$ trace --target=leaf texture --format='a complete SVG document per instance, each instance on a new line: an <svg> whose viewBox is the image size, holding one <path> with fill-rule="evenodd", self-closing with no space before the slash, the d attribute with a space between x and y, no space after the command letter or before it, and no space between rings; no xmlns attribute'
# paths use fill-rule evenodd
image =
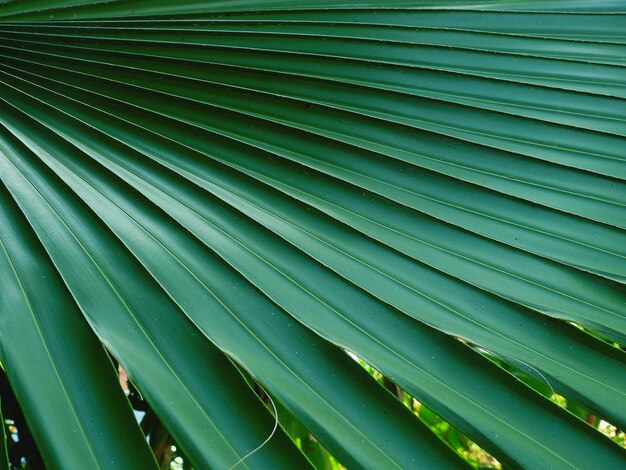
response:
<svg viewBox="0 0 626 470"><path fill-rule="evenodd" d="M103 345L113 354L197 468L298 468L312 465L280 427L263 448L274 418L239 371L240 366L344 464L356 468L454 468L468 465L343 352L355 353L511 468L592 468L598 461L620 468L626 452L596 430L521 381L487 357L496 358L547 383L550 388L618 427L626 428L626 357L620 346L626 339L626 5L621 1L430 2L238 1L22 1L0 3L0 218L2 295L0 356L48 466L68 468L107 467L113 459L125 468L153 468L154 461L121 391L112 394L116 381ZM61 421L81 431L70 437L56 432Z"/></svg>

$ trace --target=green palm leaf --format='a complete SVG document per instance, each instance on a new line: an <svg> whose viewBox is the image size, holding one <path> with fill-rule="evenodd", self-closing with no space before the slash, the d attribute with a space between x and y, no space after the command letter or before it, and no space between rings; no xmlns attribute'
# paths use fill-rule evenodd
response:
<svg viewBox="0 0 626 470"><path fill-rule="evenodd" d="M108 2L19 0L0 3L0 318L0 360L46 463L50 468L154 468L155 460L146 439L117 380L111 357L120 363L147 404L196 468L294 468L330 465L330 453L349 468L455 468L469 465L457 453L428 428L429 419L404 405L344 352L355 355L467 436L507 466L533 468L594 468L596 464L624 466L626 451L579 417L591 416L626 429L626 357L621 347L626 337L626 104L626 4L620 1L430 2L170 1L117 0ZM301 440L310 434L325 447L308 454Z"/></svg>

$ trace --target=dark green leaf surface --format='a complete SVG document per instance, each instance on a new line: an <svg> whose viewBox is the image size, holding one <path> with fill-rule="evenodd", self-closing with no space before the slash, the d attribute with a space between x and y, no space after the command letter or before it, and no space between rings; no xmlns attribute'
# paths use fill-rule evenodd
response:
<svg viewBox="0 0 626 470"><path fill-rule="evenodd" d="M141 172L141 177L166 191L170 196L179 195L184 198L184 204L192 209L187 218L180 219L186 208L179 205L174 205L167 199L163 199L165 195L156 193L153 200L170 213L172 217L177 218L184 224L191 224L197 214L205 215L215 220L216 216L212 215L212 211L207 211L206 205L200 202L205 197L196 191L185 190L181 193L182 189L172 176L166 186L163 185L168 181L166 174L153 173L158 170L153 166L146 166L139 155L132 161L128 151L119 151L113 143L102 138L97 139L91 134L89 142L81 142L82 146L87 146L96 151L95 156L118 174L121 170L120 165L127 166L131 161L135 162L132 168L135 172ZM382 276L371 268L364 278L352 275L352 279L362 282L363 287L371 290L385 300L403 309L417 318L421 318L418 313L421 309L411 303L418 301L428 306L433 315L429 320L442 329L447 330L453 325L436 319L443 311L449 314L465 315L455 311L454 307L443 307L431 298L442 297L434 290L428 289L429 293L420 295L420 289L415 281L394 279L392 275ZM338 286L330 281L329 288L320 287L320 279L313 274L317 268L296 252L291 249L293 261L288 261L284 246L273 251L263 250L264 245L268 243L261 244L259 240L249 234L261 232L261 228L243 220L236 220L221 229L227 232L236 233L237 241L245 242L248 250L261 250L260 257L270 260L270 266L274 266L279 272L290 271L289 278L296 278L298 282L308 284L310 289L319 291L319 296L325 296L327 291L338 292ZM581 367L586 368L588 373L593 376L597 374L598 368L598 361L602 362L606 361L606 366L599 369L608 372L602 381L612 381L614 390L618 390L624 379L623 373L619 371L619 361L624 358L619 354L615 355L617 351L607 347L603 348L605 354L616 358L603 360L590 351L579 354L581 358L587 357L583 364L578 360L573 360L571 348L566 346L567 342L566 337L570 335L580 336L580 340L584 340L585 335L575 333L573 329L568 332L568 328L564 329L555 321L552 328L563 329L564 341L560 356L565 360L572 363L567 373L570 377L571 384L577 383L578 387L574 386L572 389L580 388L580 376L583 371ZM241 271L257 285L268 292L272 297L281 296L283 304L299 306L305 300L291 299L293 291L289 290L289 283L282 289L280 276L275 280L269 277L265 268L262 275L257 274L254 270L249 269L255 264L259 264L258 259L246 257L246 251L240 254L236 251L229 250L231 263ZM517 359L527 362L531 358L521 345L532 342L541 346L541 342L533 338L537 331L533 324L538 324L537 320L541 322L543 328L547 322L538 318L533 322L532 316L525 315L503 302L495 302L483 294L482 302L490 302L500 310L505 309L515 318L527 317L523 321L527 324L530 335L520 335L520 324L512 321L510 317L500 323L496 328L502 333L504 329L508 330L517 338L505 349L509 355L519 350ZM80 134L66 134L68 127L61 124L61 116L56 116L52 113L46 113L45 108L39 107L39 118L51 123L55 130L73 140L80 138ZM381 288L377 286L377 280L382 279L388 282L392 279L398 287L403 287L407 292L406 300L400 302L389 295L390 292L387 287ZM536 359L542 355L535 356L531 363L542 368L544 372L549 373L544 367L550 367L546 362L547 358L555 355L554 340L551 350L545 350L546 347L538 346L545 351L544 356L538 363ZM312 255L317 257L321 256L332 268L336 268L340 272L346 272L342 264L338 264L336 258L325 256L317 246ZM487 343L483 340L473 336L472 330L466 327L454 331L455 334L487 347ZM133 186L141 185L147 194L154 188L131 173L122 175ZM430 278L453 285L451 281L444 281L445 277L428 270L417 270L418 276L426 279ZM599 402L594 406L600 406L612 413L620 409L617 402L611 405L605 401ZM597 389L597 380L591 381L586 401L593 398ZM232 220L237 218L237 213L226 213L217 220ZM207 245L213 239L221 234L213 229L206 238ZM117 167L110 162L103 158L103 155L116 155ZM457 284L459 289L468 291L465 295L472 295L474 291L466 286ZM337 224L325 224L328 226L325 230L337 232ZM74 108L71 102L63 102L63 109L70 110ZM26 110L31 109L25 101L19 101L20 108ZM243 212L250 213L251 209L238 203ZM263 193L257 192L256 200L263 201ZM289 220L298 220L303 216L290 215ZM411 273L416 273L415 269L409 268L408 263L404 262L405 269L409 269ZM408 283L413 285L413 292L402 284ZM192 225L187 225L190 231L194 231L197 221ZM275 201L279 207L286 207L285 202ZM491 333L492 341L502 340ZM104 123L98 120L98 127L104 128ZM117 126L117 132L123 132L123 126ZM365 252L369 251L373 248L361 250L360 257ZM370 262L377 263L376 258L370 256ZM226 176L220 176L220 182L226 181ZM275 240L272 245L281 246L279 241ZM396 264L401 261L396 259L388 265ZM615 365L616 369L608 364L616 360ZM312 265L304 271L301 267L306 265ZM450 302L442 298L438 302L443 303ZM484 324L484 334L490 329ZM477 313L472 313L473 318L480 317ZM54 103L54 99L49 98L47 102ZM197 236L202 239L203 235L200 231ZM293 266L298 266L298 270L294 272ZM276 256L275 252L281 252L280 257ZM142 135L138 129L135 138L137 140L137 134ZM144 143L142 148L148 149L148 146ZM240 184L244 188L250 184ZM197 172L200 165L195 165ZM403 277L410 277L406 272ZM317 223L322 222L318 216ZM214 167L213 172L220 170ZM308 223L308 227L312 227L312 223ZM268 235L264 235L262 239L266 239ZM335 330L334 326L328 330ZM99 144L94 147L95 141ZM306 275L311 271L311 276ZM461 306L462 310L468 309ZM225 173L224 168L220 172ZM294 315L298 315L296 309ZM44 118L50 116L49 120ZM97 121L92 121L95 125ZM561 375L565 372L561 370ZM336 240L341 239L337 236Z"/></svg>
<svg viewBox="0 0 626 470"><path fill-rule="evenodd" d="M424 429L421 441L412 428L420 424L405 410L381 389L363 377L366 372L361 372L361 377L346 376L342 370L352 364L348 358L313 337L306 339L306 331L287 319L281 321L280 313L266 301L257 296L256 305L252 310L248 310L255 296L252 292L246 296L245 280L239 281L217 264L214 269L222 269L216 273L206 272L211 266L206 248L199 247L197 243L191 256L193 263L202 267L203 272L195 272L181 258L185 253L173 253L163 245L155 250L154 244L160 241L153 236L149 239L137 238L138 234L133 232L133 239L123 240L133 244L128 246L150 271L158 268L167 278L158 277L158 281L172 294L180 308L192 316L193 322L234 357L248 365L251 371L263 381L273 378L291 385L287 390L300 391L298 402L292 406L304 407L309 410L316 409L316 414L312 417L311 428L316 429L320 422L334 431L328 438L341 442L346 449L338 448L336 453L348 462L377 462L381 465L397 465L401 467L408 465L416 456L409 453L405 458L412 458L406 461L396 461L403 455L396 449L420 447L424 446L424 451L421 455L421 459L432 464L440 459L449 460L455 458ZM212 385L213 391L210 395L197 393L213 400L206 404L219 412L236 415L229 418L206 419L225 446L234 439L243 440L241 428L250 424L237 423L233 418L237 416L250 421L250 412L234 412L236 402L240 407L250 402L251 398L237 397L231 391L241 389L241 385L229 384L228 378L225 374L227 368L225 358L211 370L206 370L202 375L205 389ZM197 448L185 449L197 462L208 461L208 456L199 453L210 450L215 453L214 449L202 448L202 442L213 442L217 439L209 434L206 429L201 433L191 428L189 422L177 418L175 422L181 421L184 433L179 439L184 442L191 437L197 444ZM328 356L323 370L317 371L306 367L307 377L303 379L288 363L298 358L300 350L303 357L312 356L305 364L309 365L318 355ZM380 448L372 443L371 439L363 439L369 434L378 435L381 440L404 421L407 431L403 433L408 442L400 440L387 441L387 445L396 450L392 455L399 455L395 458L389 455L390 449ZM152 326L157 329L154 334L167 333L170 338L173 331L179 331L180 339L197 334L185 330L173 323L180 316L173 312L154 319L164 326ZM151 295L149 308L136 312L140 320L154 314L159 309L164 310L168 303L165 299L160 300L155 290ZM283 452L277 452L281 447L287 451L291 446L282 445L278 439L273 439L271 447L264 448L263 452L251 457L251 463L265 455L267 459L278 460ZM190 348L194 345L187 340L183 343L167 339L176 354L185 355L188 359L201 357ZM270 336L270 332L282 332L275 337L283 354L296 354L294 358L280 358L265 341L259 340ZM113 231L129 230L129 223L138 223L134 219L127 221L120 212L121 208L115 207L117 217L106 221L117 224ZM248 327L239 317L233 317L234 312L246 312L255 313L252 319L264 321L255 327ZM146 290L148 286L141 286L140 281L144 276L137 274L125 282L120 283L120 287ZM85 235L84 242L77 229L71 224L70 229L79 236L81 244L90 249L92 240L99 237ZM215 319L206 317L207 308L215 315L220 313L222 317L217 324L221 327L216 330ZM376 407L369 407L365 413L358 406L359 401L376 403ZM113 273L122 277L129 269L129 261L120 268ZM229 307L230 302L235 301L243 305L248 305L247 309ZM352 403L340 399L346 391L351 391ZM161 390L153 392L149 389L142 389L143 394L149 396L156 393L166 394ZM177 377L180 386L187 385L190 380L186 377ZM45 150L37 147L36 152L45 159ZM226 293L214 292L220 285L227 289ZM279 396L289 403L290 397L283 397L284 389L281 388ZM313 388L310 382L327 385L326 391L319 385ZM225 438L223 432L231 429L234 434ZM65 224L71 223L66 219L75 215L73 210L64 219ZM135 380L142 385L146 378L139 376ZM223 460L227 462L229 453L225 447ZM298 346L294 346L285 338L293 338ZM276 466L262 460L258 465ZM127 368L132 377L134 371L130 363ZM258 311L267 311L263 317L258 317ZM55 179L49 178L50 192L55 189L50 185ZM191 278L181 284L181 276ZM190 374L194 374L194 369L182 369ZM242 284L234 292L231 286L237 286L238 282ZM142 252L151 254L149 258L141 256ZM215 422L232 424L228 427L223 424L217 426ZM172 230L169 224L160 228ZM90 199L86 201L93 207L94 201ZM256 332L261 326L267 331ZM266 386L272 391L272 381ZM27 140L29 146L38 145ZM177 411L170 404L171 413ZM140 349L135 341L132 347ZM359 433L368 432L359 439ZM210 285L217 281L221 283L216 286ZM305 396L309 397L307 402L302 402ZM263 442L260 435L256 442ZM194 397L193 403L197 403L198 398ZM21 171L28 171L25 165ZM266 430L272 429L268 424ZM53 207L56 213L60 210ZM120 352L120 356L124 356L124 352ZM126 302L131 303L132 297ZM143 299L144 304L149 299ZM194 451L200 454L194 456ZM179 365L175 370L180 371ZM192 361L188 367L196 362ZM34 167L29 171L35 171ZM42 167L39 171L45 171Z"/></svg>
<svg viewBox="0 0 626 470"><path fill-rule="evenodd" d="M68 469L83 461L102 466L99 455L117 455L130 468L153 464L145 446L113 431L131 413L123 398L106 420L85 423L82 441L53 435L53 423L112 387L103 385L90 397L61 368L73 366L71 348L83 347L85 364L104 356L104 368L89 368L95 388L99 370L114 383L105 354L89 327L114 355L196 467L243 468L297 468L311 464L289 440L303 432L280 428L262 448L249 456L270 434L273 418L231 361L260 383L283 411L314 434L324 447L350 468L454 468L466 464L340 349L361 357L511 468L591 468L599 462L619 469L626 453L600 433L476 351L481 350L544 381L550 388L618 427L626 427L626 357L623 351L590 335L571 321L623 343L626 336L626 68L626 6L620 2L371 2L236 0L224 2L122 0L109 2L27 0L0 4L0 153L3 247L6 285L25 286L7 299L1 320L24 334L38 325L42 347L71 328L83 330L55 349L23 360L25 339L0 330L0 350L8 371L50 465L69 453ZM35 381L49 381L72 391L57 409L45 409ZM30 299L56 298L69 326L51 322ZM90 432L105 434L110 440L94 447ZM46 373L23 376L34 363Z"/></svg>
<svg viewBox="0 0 626 470"><path fill-rule="evenodd" d="M3 186L0 190L1 206L0 216L2 263L1 271L3 291L2 301L1 350L0 357L30 424L35 430L38 444L47 461L54 467L89 465L94 468L105 468L123 463L141 468L154 468L149 451L135 422L129 405L117 384L111 363L66 290L58 274L38 243L28 224ZM111 409L94 406L93 402L108 402ZM112 432L103 436L99 431L104 427Z"/></svg>
<svg viewBox="0 0 626 470"><path fill-rule="evenodd" d="M87 216L80 219L80 226L73 226L71 218L80 216L81 206L67 199L61 207L54 207L54 192L55 180L51 179L35 193L25 184L17 186L20 181L32 185L35 178L44 178L43 169L19 166L33 155L5 130L3 136L3 174L7 176L9 188L22 206L30 208L39 218L32 224L92 325L107 345L121 361L130 376L140 384L142 393L159 411L163 410L161 417L184 442L187 452L196 460L230 465L260 443L272 428L271 419L261 410L253 412L260 404L225 357L210 348L193 328L158 289L157 283L148 284L130 259L117 263L109 270L109 264L113 259L95 261L99 243L106 246L106 231L89 225ZM288 445L281 451L280 437L272 444L280 447L255 455L254 460L275 462L289 461ZM75 256L92 262L82 262L83 269L72 268L76 263ZM180 348L175 333L185 339L185 348ZM127 295L134 289L144 292L144 296ZM236 416L245 419L246 425L237 425ZM80 235L95 230L98 236ZM116 253L119 258L125 255L121 247ZM109 394L107 387L100 387L100 393ZM213 442L209 454L205 442ZM295 451L290 458L301 459ZM84 289L86 285L100 288ZM216 422L232 423L227 426ZM97 279L106 279L106 284Z"/></svg>

